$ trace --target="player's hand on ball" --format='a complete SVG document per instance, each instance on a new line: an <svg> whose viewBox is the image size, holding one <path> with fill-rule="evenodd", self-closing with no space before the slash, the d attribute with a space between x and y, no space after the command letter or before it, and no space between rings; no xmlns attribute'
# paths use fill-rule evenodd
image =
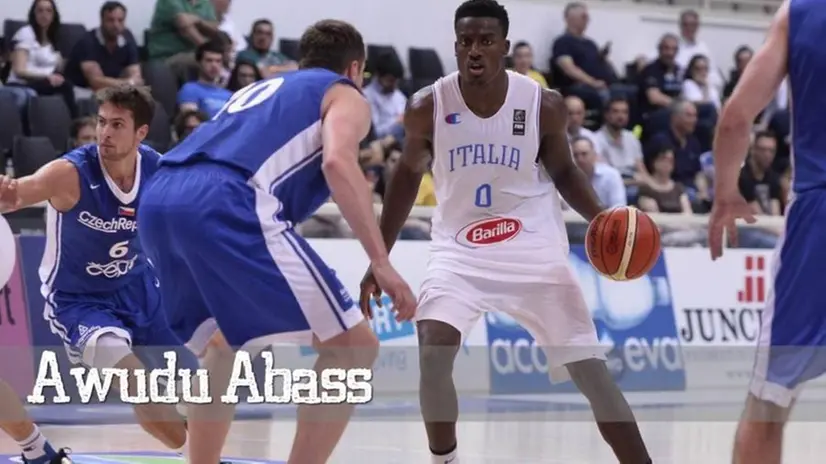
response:
<svg viewBox="0 0 826 464"><path fill-rule="evenodd" d="M22 202L18 194L17 187L17 182L16 180L4 175L0 175L0 212L12 211L17 209L21 206Z"/></svg>
<svg viewBox="0 0 826 464"><path fill-rule="evenodd" d="M373 275L372 268L368 268L368 269L360 284L360 308L364 316L368 319L372 319L373 315L372 308L370 304L370 300L373 299L380 308L382 304L381 301L382 291Z"/></svg>
<svg viewBox="0 0 826 464"><path fill-rule="evenodd" d="M379 288L389 296L393 303L393 308L396 313L396 321L408 321L412 319L415 314L416 308L416 300L409 286L391 264L388 260L387 262L370 265Z"/></svg>
<svg viewBox="0 0 826 464"><path fill-rule="evenodd" d="M715 260L723 255L723 233L726 232L729 246L737 247L738 241L738 232L736 224L736 219L744 219L747 223L752 224L756 222L756 218L751 207L738 191L728 195L716 197L713 204L708 231L708 241L712 259Z"/></svg>

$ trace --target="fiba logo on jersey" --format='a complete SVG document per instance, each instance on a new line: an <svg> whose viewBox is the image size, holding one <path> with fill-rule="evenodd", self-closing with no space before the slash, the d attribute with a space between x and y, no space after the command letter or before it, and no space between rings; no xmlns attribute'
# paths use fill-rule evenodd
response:
<svg viewBox="0 0 826 464"><path fill-rule="evenodd" d="M89 228L100 232L112 234L122 231L127 231L135 233L137 229L137 222L133 219L126 217L119 217L106 220L97 217L87 211L82 211L78 216L78 222Z"/></svg>
<svg viewBox="0 0 826 464"><path fill-rule="evenodd" d="M593 318L600 342L599 349L608 352L612 371L621 374L620 384L624 389L640 391L661 390L680 390L685 388L685 375L674 316L666 268L661 260L648 276L629 282L614 282L600 276L588 264L583 247L572 247L570 262L577 275L584 296ZM526 330L520 327L513 318L503 314L489 313L486 318L491 368L491 386L494 393L536 393L573 391L575 387L569 382L551 385L548 378L549 367L546 354Z"/></svg>

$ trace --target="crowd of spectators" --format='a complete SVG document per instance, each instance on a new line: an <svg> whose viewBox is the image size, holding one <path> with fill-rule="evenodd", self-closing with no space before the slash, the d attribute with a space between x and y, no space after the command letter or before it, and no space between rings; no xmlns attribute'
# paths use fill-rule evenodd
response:
<svg viewBox="0 0 826 464"><path fill-rule="evenodd" d="M618 68L611 60L611 43L600 45L588 37L588 7L575 1L564 8L565 31L550 44L515 43L507 64L512 69L537 81L542 87L558 89L564 94L569 114L569 132L573 156L607 206L634 204L647 211L680 214L702 214L709 210L713 193L713 165L710 152L713 131L721 105L731 93L753 52L746 45L739 48L729 65L712 62L707 44L702 41L700 15L694 11L683 11L673 33L665 34L651 50L641 50L638 58ZM82 103L95 91L122 82L145 83L144 64L159 63L171 71L174 99L167 107L166 136L154 140L170 140L156 147L165 151L215 114L237 90L260 79L297 68L297 52L275 49L275 26L268 19L258 19L246 34L235 25L230 14L231 0L157 0L143 49L139 47L132 32L125 27L127 8L117 1L107 1L100 8L100 23L76 36L70 48L59 37L62 25L55 0L33 0L26 23L3 41L12 45L3 53L0 96L13 99L24 120L28 101L36 96L60 96L74 121L67 136L70 146L93 142L95 120ZM360 149L365 176L374 188L376 202L380 204L389 172L400 155L405 136L401 118L410 92L417 90L406 81L404 65L394 52L371 57L369 82L363 91L372 108L373 132ZM789 131L788 96L785 87L755 123L755 139L740 178L740 189L758 214L783 214L789 183ZM317 215L301 226L303 234L318 237L341 237L349 233L341 217ZM428 239L429 222L412 218L403 230L403 238ZM432 207L436 203L432 175L427 174L415 204ZM534 62L533 46L550 46L552 53L546 72Z"/></svg>

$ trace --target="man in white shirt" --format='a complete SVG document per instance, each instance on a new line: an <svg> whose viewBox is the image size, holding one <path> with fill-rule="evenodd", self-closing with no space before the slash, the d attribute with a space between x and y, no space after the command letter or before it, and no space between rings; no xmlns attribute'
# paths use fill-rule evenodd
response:
<svg viewBox="0 0 826 464"><path fill-rule="evenodd" d="M402 123L407 100L403 93L398 89L398 83L403 77L403 67L393 55L387 54L379 56L375 65L375 73L369 85L364 88L364 94L371 108L373 128L377 137L381 139L392 137L396 142L403 139L404 132Z"/></svg>
<svg viewBox="0 0 826 464"><path fill-rule="evenodd" d="M718 94L722 94L722 90L725 83L724 77L713 61L711 52L708 46L702 41L698 39L697 35L700 24L700 18L698 13L693 10L686 10L681 13L679 20L679 49L676 58L676 62L680 68L684 71L688 68L689 61L696 55L703 55L707 57L709 61L709 84L717 90Z"/></svg>
<svg viewBox="0 0 826 464"><path fill-rule="evenodd" d="M595 147L599 160L604 162L618 170L624 178L640 181L647 173L644 165L642 147L640 142L631 131L626 129L629 122L629 105L627 99L616 97L610 100L606 107L604 117L605 123L595 134Z"/></svg>
<svg viewBox="0 0 826 464"><path fill-rule="evenodd" d="M228 35L231 39L233 43L233 56L247 48L248 45L247 40L237 27L228 14L232 0L212 0L216 15L216 17L219 22L219 29Z"/></svg>
<svg viewBox="0 0 826 464"><path fill-rule="evenodd" d="M565 102L568 112L568 128L569 140L572 141L578 137L584 137L589 139L596 146L595 133L583 127L585 116L585 105L582 99L572 95L565 98Z"/></svg>
<svg viewBox="0 0 826 464"><path fill-rule="evenodd" d="M607 207L626 206L627 202L626 190L620 172L611 166L598 160L591 140L585 137L576 137L572 143L572 148L574 159L579 168L590 178L592 186L602 204Z"/></svg>

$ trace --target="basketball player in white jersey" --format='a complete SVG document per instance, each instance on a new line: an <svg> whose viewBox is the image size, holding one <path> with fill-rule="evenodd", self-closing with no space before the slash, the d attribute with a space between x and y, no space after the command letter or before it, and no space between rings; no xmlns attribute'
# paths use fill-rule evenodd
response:
<svg viewBox="0 0 826 464"><path fill-rule="evenodd" d="M631 410L605 365L605 348L600 348L591 316L568 260L569 249L558 194L589 221L604 210L585 175L574 165L566 133L567 113L561 94L540 88L532 79L504 70L504 59L509 49L507 11L494 0L467 0L455 12L457 71L411 97L405 117L406 147L387 188L380 225L388 248L394 243L412 207L431 152L438 205L433 218L433 235L427 276L423 284L416 316L420 349L420 401L434 464L459 463L455 427L459 409L452 377L453 361L462 341L485 311L504 311L518 320L546 350L552 382L571 378L590 401L601 433L622 464L643 464L651 462ZM369 299L378 295L370 272L362 283L361 308L370 316Z"/></svg>

